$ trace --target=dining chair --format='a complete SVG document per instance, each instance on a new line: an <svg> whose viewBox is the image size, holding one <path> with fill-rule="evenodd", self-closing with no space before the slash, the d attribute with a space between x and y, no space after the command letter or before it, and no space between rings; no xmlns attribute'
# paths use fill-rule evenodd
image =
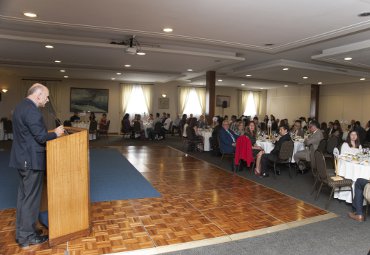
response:
<svg viewBox="0 0 370 255"><path fill-rule="evenodd" d="M344 187L349 187L351 192L351 196L353 199L353 191L352 187L353 181L349 179L342 178L338 178L330 177L327 172L325 158L323 154L317 150L316 150L314 154L315 158L315 163L317 168L320 185L318 191L316 195L315 200L317 200L321 191L322 187L324 184L331 188L331 193L330 193L328 201L325 206L325 209L327 209L336 188L338 188L339 192L344 191L348 191L348 189L344 190L340 189Z"/></svg>
<svg viewBox="0 0 370 255"><path fill-rule="evenodd" d="M281 146L278 157L276 161L274 161L274 178L276 179L277 172L276 169L276 165L279 164L288 164L289 168L289 177L292 178L291 166L290 164L292 159L294 148L294 142L290 140L291 141L285 141Z"/></svg>

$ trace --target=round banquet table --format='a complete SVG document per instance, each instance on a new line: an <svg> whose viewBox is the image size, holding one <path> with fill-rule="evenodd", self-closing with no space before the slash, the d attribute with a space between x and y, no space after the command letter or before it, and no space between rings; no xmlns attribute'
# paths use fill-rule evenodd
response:
<svg viewBox="0 0 370 255"><path fill-rule="evenodd" d="M338 163L338 175L344 177L344 178L353 180L353 190L354 192L354 187L355 181L359 178L370 179L370 165L360 164L361 163L356 163L339 158ZM341 199L339 200L344 200L348 203L352 203L351 191L340 191L342 192L335 191L334 194L334 198Z"/></svg>
<svg viewBox="0 0 370 255"><path fill-rule="evenodd" d="M209 139L212 135L212 131L210 130L205 130L207 129L201 130L198 129L200 134L200 135L204 137L204 151L209 151L211 150L210 145Z"/></svg>
<svg viewBox="0 0 370 255"><path fill-rule="evenodd" d="M264 153L269 153L273 150L274 146L274 144L269 140L257 140L256 143L259 146L266 152ZM294 141L294 148L292 157L291 162L294 163L294 154L297 152L305 149L304 143L299 141Z"/></svg>

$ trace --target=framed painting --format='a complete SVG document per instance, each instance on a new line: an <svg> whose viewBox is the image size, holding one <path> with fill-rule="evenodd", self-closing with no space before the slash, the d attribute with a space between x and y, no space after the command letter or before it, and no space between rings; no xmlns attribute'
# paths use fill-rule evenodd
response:
<svg viewBox="0 0 370 255"><path fill-rule="evenodd" d="M87 112L106 113L108 112L109 90L107 89L103 89L81 88L70 88L70 112Z"/></svg>
<svg viewBox="0 0 370 255"><path fill-rule="evenodd" d="M221 107L225 108L230 107L230 96L217 95L216 98L216 105L217 107Z"/></svg>
<svg viewBox="0 0 370 255"><path fill-rule="evenodd" d="M158 107L160 109L169 109L169 98L159 98Z"/></svg>

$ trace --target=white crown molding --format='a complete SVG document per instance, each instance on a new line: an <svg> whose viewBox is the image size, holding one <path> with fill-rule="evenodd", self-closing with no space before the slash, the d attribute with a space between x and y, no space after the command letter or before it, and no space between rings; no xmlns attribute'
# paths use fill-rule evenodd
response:
<svg viewBox="0 0 370 255"><path fill-rule="evenodd" d="M34 42L56 44L73 45L77 46L94 47L106 48L119 49L126 48L126 46L114 44L82 41L71 40L61 39L55 39L36 37L24 36L5 34L0 34L0 39L12 40L19 41ZM244 61L246 58L236 56L236 53L231 52L227 52L221 51L221 52L202 50L204 51L200 51L200 49L188 50L190 48L182 49L178 47L176 49L172 49L156 47L140 47L143 51L164 53L173 54L185 55L207 57L221 59L239 61Z"/></svg>
<svg viewBox="0 0 370 255"><path fill-rule="evenodd" d="M346 61L343 59L343 55L347 55L349 56L355 53L370 50L370 40L364 40L364 41L348 44L323 50L321 54L315 55L311 57L311 59L324 62L338 64L345 66L369 69L370 68L370 64L366 64L360 63L353 61Z"/></svg>
<svg viewBox="0 0 370 255"><path fill-rule="evenodd" d="M139 35L154 38L161 38L182 41L194 42L204 44L220 46L241 49L254 51L274 54L315 43L326 40L365 30L370 28L370 20L365 21L339 28L319 34L314 35L294 41L279 45L269 47L222 40L175 34L166 34L161 32L145 31L141 30L117 28L113 27L97 26L82 24L75 24L42 20L38 19L31 20L27 19L3 15L0 15L0 20L16 23L21 23L34 24L52 27L62 27L84 31L89 31L112 32L131 35Z"/></svg>
<svg viewBox="0 0 370 255"><path fill-rule="evenodd" d="M310 70L338 74L342 75L345 74L350 76L365 77L369 77L370 75L368 72L356 71L357 70L346 69L320 65L301 62L283 59L279 59L281 60L276 60L263 63L256 65L239 67L235 69L233 74L237 75L243 73L259 70L264 70L277 67L279 68L286 67L297 69Z"/></svg>

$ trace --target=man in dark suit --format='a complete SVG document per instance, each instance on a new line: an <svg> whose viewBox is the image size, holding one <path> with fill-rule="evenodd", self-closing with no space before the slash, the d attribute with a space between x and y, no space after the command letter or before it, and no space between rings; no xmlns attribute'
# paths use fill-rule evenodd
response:
<svg viewBox="0 0 370 255"><path fill-rule="evenodd" d="M235 149L236 141L238 137L233 131L229 129L229 122L228 120L224 120L222 123L222 127L219 131L218 137L219 135L219 140L220 152L223 153L230 153L230 154L235 152Z"/></svg>
<svg viewBox="0 0 370 255"><path fill-rule="evenodd" d="M279 153L281 147L284 142L292 140L288 131L288 129L289 129L287 125L284 125L279 127L279 131L280 137L275 143L274 149L269 153L263 154L261 160L261 171L262 169L261 176L264 177L268 177L269 175L268 170L272 167L272 163L276 161L278 158Z"/></svg>
<svg viewBox="0 0 370 255"><path fill-rule="evenodd" d="M42 243L48 240L48 236L41 236L36 233L35 224L38 218L42 189L43 177L46 167L46 154L45 147L46 141L56 138L64 133L64 129L61 125L50 133L46 129L42 115L38 108L44 107L48 101L49 92L47 88L41 84L36 83L29 88L26 98L16 106L13 115L13 142L12 146L9 166L17 169L19 174L20 180L18 191L16 218L16 240L22 248L32 245Z"/></svg>

